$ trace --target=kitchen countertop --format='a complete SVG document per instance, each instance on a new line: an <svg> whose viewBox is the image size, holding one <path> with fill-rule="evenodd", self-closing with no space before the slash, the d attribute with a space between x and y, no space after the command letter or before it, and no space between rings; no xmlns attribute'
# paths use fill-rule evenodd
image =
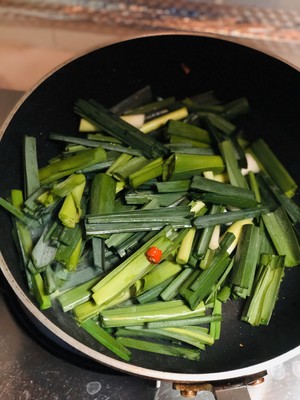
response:
<svg viewBox="0 0 300 400"><path fill-rule="evenodd" d="M288 58L294 64L300 64L300 2L296 0L267 0L263 1L257 0L170 0L163 2L156 0L98 0L1 0L0 5L0 52L1 56L0 71L0 86L10 89L26 90L53 68L66 60L95 48L134 37L167 32L201 34L205 33L221 35L234 39L284 58Z"/></svg>
<svg viewBox="0 0 300 400"><path fill-rule="evenodd" d="M96 400L129 400L137 398L137 393L142 393L143 400L168 400L180 398L180 393L172 389L171 383L165 382L156 382L115 372L99 365L91 364L86 360L63 351L54 343L40 333L27 318L19 318L22 311L9 290L4 290L4 284L0 277L0 313L1 317L0 330L0 399L21 400L65 400L69 399ZM300 354L292 359L269 370L263 384L248 388L252 400L298 400L300 396ZM0 123L4 119L22 93L17 91L5 90L0 90ZM213 395L208 392L202 392L197 395L196 399L213 400Z"/></svg>

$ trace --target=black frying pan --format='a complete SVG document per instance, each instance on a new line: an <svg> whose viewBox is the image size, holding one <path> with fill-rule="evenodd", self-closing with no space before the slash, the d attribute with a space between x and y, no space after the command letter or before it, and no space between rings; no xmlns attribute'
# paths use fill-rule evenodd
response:
<svg viewBox="0 0 300 400"><path fill-rule="evenodd" d="M23 99L3 128L0 149L0 195L5 196L12 187L22 187L22 167L21 142L24 134L37 136L41 164L57 153L59 146L46 140L49 132L75 133L79 122L72 109L76 98L93 98L106 106L111 107L134 92L150 84L155 94L163 97L174 95L179 98L213 89L224 102L246 95L251 105L251 114L244 122L243 126L249 136L263 136L291 172L296 181L300 182L300 173L298 159L300 115L300 74L296 69L279 60L256 50L218 38L198 36L166 34L135 39L93 51L66 64L47 77ZM7 280L27 310L48 330L69 346L76 348L86 356L119 370L156 379L191 382L210 380L229 379L262 371L275 363L281 362L299 353L300 335L300 271L298 267L287 270L274 315L269 326L255 328L239 321L240 304L227 301L224 308L224 319L221 338L213 347L202 353L202 361L193 362L145 353L134 353L134 362L126 363L119 360L79 329L69 316L62 313L58 307L41 313L29 295L19 268L19 259L11 237L10 217L2 211L0 217L1 237L1 268Z"/></svg>

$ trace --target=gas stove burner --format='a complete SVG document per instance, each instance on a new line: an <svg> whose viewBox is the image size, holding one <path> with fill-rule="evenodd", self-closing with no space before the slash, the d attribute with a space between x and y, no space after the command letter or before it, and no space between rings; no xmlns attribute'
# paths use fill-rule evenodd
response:
<svg viewBox="0 0 300 400"><path fill-rule="evenodd" d="M23 310L17 298L11 292L0 276L0 312L1 316L0 333L0 351L1 355L0 372L0 399L21 399L19 398L46 400L63 400L76 398L84 400L96 399L115 400L131 400L136 398L136 393L143 393L143 400L155 400L157 392L155 382L137 377L127 375L99 364L80 355L75 350L63 347L42 331Z"/></svg>
<svg viewBox="0 0 300 400"><path fill-rule="evenodd" d="M5 295L5 302L16 322L23 331L27 335L39 345L55 356L63 360L86 369L112 375L125 375L124 373L110 368L103 365L82 355L79 351L63 342L49 331L45 329L40 322L31 315L28 312L20 302L9 286L8 286L3 279L0 284L4 289Z"/></svg>

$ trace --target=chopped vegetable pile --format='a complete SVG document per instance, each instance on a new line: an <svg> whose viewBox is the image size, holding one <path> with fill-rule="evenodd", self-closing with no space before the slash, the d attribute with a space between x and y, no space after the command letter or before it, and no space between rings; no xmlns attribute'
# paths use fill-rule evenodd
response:
<svg viewBox="0 0 300 400"><path fill-rule="evenodd" d="M262 137L251 141L239 126L240 122L251 111L246 98L234 99L227 103L221 102L212 91L181 100L173 98L157 98L145 103L143 94L151 89L145 88L109 110L94 100L78 99L74 105L74 111L79 121L78 130L73 136L50 132L49 140L65 142L64 151L44 166L39 166L36 137L24 136L24 188L13 189L9 199L0 198L0 205L13 216L13 236L23 261L23 270L31 294L42 311L56 303L88 333L123 360L130 361L132 357L131 348L199 361L200 352L220 338L223 303L239 299L245 303L240 319L253 326L269 324L286 268L300 264L300 248L295 228L300 219L300 210L294 199L297 184Z"/></svg>

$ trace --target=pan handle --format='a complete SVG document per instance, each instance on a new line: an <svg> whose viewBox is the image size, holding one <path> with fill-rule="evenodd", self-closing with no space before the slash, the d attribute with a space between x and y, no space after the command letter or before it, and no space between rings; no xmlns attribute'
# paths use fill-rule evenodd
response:
<svg viewBox="0 0 300 400"><path fill-rule="evenodd" d="M191 383L173 383L173 388L179 391L181 396L184 398L195 398L198 392L205 391L210 391L214 395L216 400L251 400L248 390L248 386L253 386L264 382L264 376L268 373L265 371L250 376L242 377L238 379L226 381L207 382Z"/></svg>
<svg viewBox="0 0 300 400"><path fill-rule="evenodd" d="M227 388L215 389L214 394L216 400L251 400L251 398L249 394L247 386L240 386L242 387L238 387L232 388L233 387Z"/></svg>

